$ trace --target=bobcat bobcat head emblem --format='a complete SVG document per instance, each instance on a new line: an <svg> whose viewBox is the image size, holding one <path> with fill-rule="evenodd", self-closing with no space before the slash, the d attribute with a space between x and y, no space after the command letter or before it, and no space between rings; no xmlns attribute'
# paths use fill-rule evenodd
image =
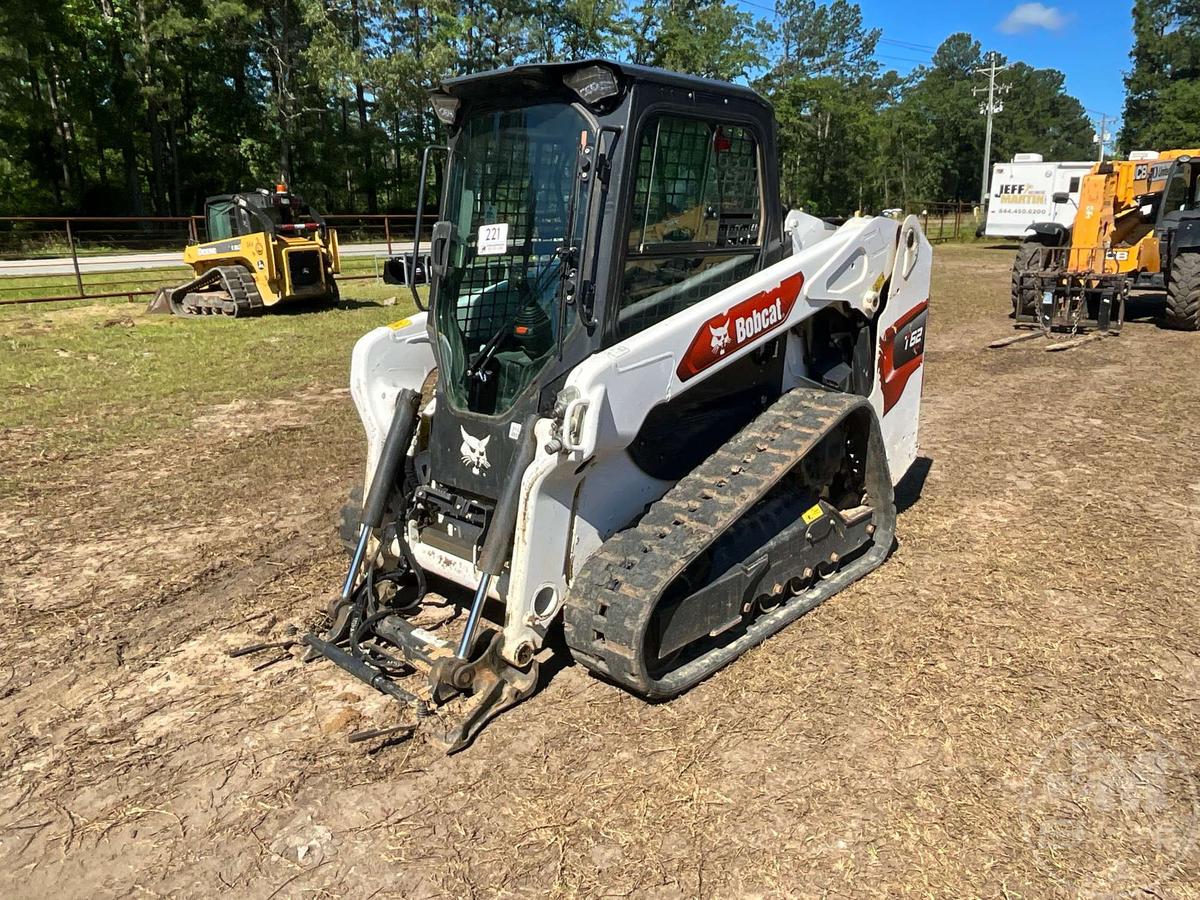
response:
<svg viewBox="0 0 1200 900"><path fill-rule="evenodd" d="M712 352L717 355L724 355L728 346L731 342L729 334L729 321L727 318L725 322L720 328L709 325L709 329L712 336L711 345Z"/></svg>
<svg viewBox="0 0 1200 900"><path fill-rule="evenodd" d="M472 474L479 475L482 470L490 468L490 463L487 458L486 449L490 440L490 436L481 439L473 437L460 426L463 442L460 447L461 461L471 468Z"/></svg>

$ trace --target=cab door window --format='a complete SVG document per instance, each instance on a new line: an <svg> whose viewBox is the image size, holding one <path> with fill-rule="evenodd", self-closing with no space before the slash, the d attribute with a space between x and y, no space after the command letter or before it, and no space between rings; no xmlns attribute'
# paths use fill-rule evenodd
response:
<svg viewBox="0 0 1200 900"><path fill-rule="evenodd" d="M749 128L738 124L664 115L650 121L639 139L632 208L622 282L618 297L617 334L621 339L656 323L737 282L756 269L761 243L762 202L758 144Z"/></svg>
<svg viewBox="0 0 1200 900"><path fill-rule="evenodd" d="M217 201L208 204L206 211L206 223L207 241L225 240L234 237L236 233L235 216L235 207L233 201Z"/></svg>
<svg viewBox="0 0 1200 900"><path fill-rule="evenodd" d="M1188 177L1190 170L1188 166L1183 166L1176 166L1171 175L1164 193L1163 207L1166 212L1175 212L1187 209L1190 195Z"/></svg>

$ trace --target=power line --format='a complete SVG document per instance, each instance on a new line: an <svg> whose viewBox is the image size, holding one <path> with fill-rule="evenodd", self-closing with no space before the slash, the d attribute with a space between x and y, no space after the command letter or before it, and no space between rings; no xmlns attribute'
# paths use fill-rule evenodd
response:
<svg viewBox="0 0 1200 900"><path fill-rule="evenodd" d="M754 7L771 13L776 16L778 16L778 10L773 6L769 6L749 0L738 0L742 5Z"/></svg>
<svg viewBox="0 0 1200 900"><path fill-rule="evenodd" d="M877 42L909 50L932 53L936 51L936 47L905 41L880 37ZM769 13L778 18L779 12L776 6L761 3L756 0L737 0L741 5L755 8Z"/></svg>
<svg viewBox="0 0 1200 900"><path fill-rule="evenodd" d="M906 50L933 53L937 48L905 41L901 41L880 37L878 43L894 46ZM919 64L925 64L929 62L929 58L915 58L875 52L871 55L880 58ZM751 7L769 13L776 18L780 18L777 8L752 0L737 0L741 5Z"/></svg>
<svg viewBox="0 0 1200 900"><path fill-rule="evenodd" d="M878 42L911 50L927 52L931 53L936 52L937 48L925 45L885 38L880 37Z"/></svg>
<svg viewBox="0 0 1200 900"><path fill-rule="evenodd" d="M875 57L921 64L926 64L931 60L927 59L920 59L898 56L877 52L872 55Z"/></svg>

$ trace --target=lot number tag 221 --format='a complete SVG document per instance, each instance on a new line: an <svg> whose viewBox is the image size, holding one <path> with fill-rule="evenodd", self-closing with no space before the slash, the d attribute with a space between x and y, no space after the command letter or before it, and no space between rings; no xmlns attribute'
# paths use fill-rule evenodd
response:
<svg viewBox="0 0 1200 900"><path fill-rule="evenodd" d="M479 227L477 237L477 255L498 255L506 252L509 226L507 222L497 224L486 224Z"/></svg>

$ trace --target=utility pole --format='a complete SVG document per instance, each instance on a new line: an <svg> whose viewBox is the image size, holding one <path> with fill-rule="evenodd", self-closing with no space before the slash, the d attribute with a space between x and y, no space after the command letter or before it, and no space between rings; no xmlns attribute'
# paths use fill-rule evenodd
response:
<svg viewBox="0 0 1200 900"><path fill-rule="evenodd" d="M1098 145L1098 162L1104 162L1105 158L1105 145L1108 138L1105 128L1108 119L1107 114L1101 113L1100 116L1099 129L1096 135L1096 141Z"/></svg>
<svg viewBox="0 0 1200 900"><path fill-rule="evenodd" d="M997 54L993 51L988 54L989 64L987 68L977 69L975 73L988 75L988 86L974 88L972 93L977 94L987 91L986 107L981 107L981 113L986 113L986 126L980 197L980 207L987 202L992 131L993 125L993 114L1003 110L1003 103L996 100L996 93L1004 94L1010 89L1010 85L996 85L996 74L1012 64L996 65Z"/></svg>

